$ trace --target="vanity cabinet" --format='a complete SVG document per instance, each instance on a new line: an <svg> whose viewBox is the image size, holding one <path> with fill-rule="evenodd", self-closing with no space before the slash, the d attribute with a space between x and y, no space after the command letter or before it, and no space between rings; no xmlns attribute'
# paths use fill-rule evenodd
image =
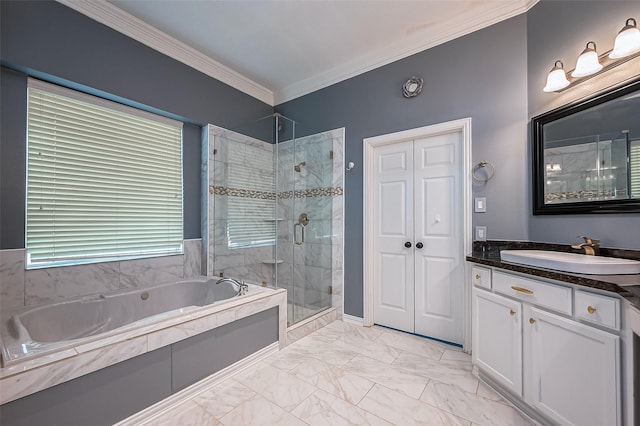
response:
<svg viewBox="0 0 640 426"><path fill-rule="evenodd" d="M487 291L473 289L473 308L475 316L473 321L472 342L472 360L481 369L489 374L501 385L518 396L522 397L522 368L523 364L522 353L522 312L521 303Z"/></svg>
<svg viewBox="0 0 640 426"><path fill-rule="evenodd" d="M523 311L524 317L523 323L525 402L559 424L568 425L618 425L619 399L619 337L615 335L575 321L556 315L535 307L525 306Z"/></svg>
<svg viewBox="0 0 640 426"><path fill-rule="evenodd" d="M555 424L587 426L621 425L620 338L617 334L593 326L585 321L614 329L619 322L619 311L615 307L619 300L598 294L576 290L570 287L494 270L490 288L474 285L472 290L473 312L472 356L481 373L517 400L518 404L530 407L531 411ZM593 309L584 312L581 306L585 303ZM599 310L602 316L595 315Z"/></svg>

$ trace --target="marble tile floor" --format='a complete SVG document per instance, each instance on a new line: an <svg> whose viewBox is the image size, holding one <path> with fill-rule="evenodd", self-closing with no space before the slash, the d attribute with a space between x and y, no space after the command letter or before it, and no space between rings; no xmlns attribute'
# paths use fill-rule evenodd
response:
<svg viewBox="0 0 640 426"><path fill-rule="evenodd" d="M470 357L454 347L404 333L380 327L365 328L336 321L290 345L261 362L188 400L164 415L160 422L154 421L155 425L374 425L460 425L469 426L492 425L534 425L474 375Z"/></svg>

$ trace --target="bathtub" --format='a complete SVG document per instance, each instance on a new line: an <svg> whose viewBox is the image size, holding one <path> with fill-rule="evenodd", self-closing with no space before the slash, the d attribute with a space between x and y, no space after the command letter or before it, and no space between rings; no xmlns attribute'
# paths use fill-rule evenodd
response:
<svg viewBox="0 0 640 426"><path fill-rule="evenodd" d="M8 311L2 315L0 327L0 338L2 362L3 367L32 358L97 340L167 319L184 315L199 308L220 304L229 299L243 297L236 285L228 282L216 284L217 279L203 279L195 279L132 290L122 290L96 295L76 298L33 307L29 307ZM250 286L249 294L255 293L257 286Z"/></svg>

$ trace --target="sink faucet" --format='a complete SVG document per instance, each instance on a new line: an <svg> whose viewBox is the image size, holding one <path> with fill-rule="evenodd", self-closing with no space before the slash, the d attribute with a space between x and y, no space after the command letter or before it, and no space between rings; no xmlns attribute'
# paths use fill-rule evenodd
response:
<svg viewBox="0 0 640 426"><path fill-rule="evenodd" d="M590 237L586 236L579 236L576 238L583 238L584 242L580 244L572 244L571 247L575 249L584 249L586 255L595 255L599 245L600 240L594 239Z"/></svg>
<svg viewBox="0 0 640 426"><path fill-rule="evenodd" d="M232 278L226 277L224 278L217 280L215 284L220 284L226 282L232 283L234 285L238 288L238 293L237 293L239 296L244 295L248 292L248 285L244 283L244 281L240 282L237 280Z"/></svg>

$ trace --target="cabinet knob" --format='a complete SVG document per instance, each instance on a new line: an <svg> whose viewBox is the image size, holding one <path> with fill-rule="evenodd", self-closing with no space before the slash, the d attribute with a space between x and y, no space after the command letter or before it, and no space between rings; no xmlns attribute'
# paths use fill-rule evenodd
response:
<svg viewBox="0 0 640 426"><path fill-rule="evenodd" d="M531 325L535 324L536 320L534 318L530 318L529 320L530 324L533 324Z"/></svg>
<svg viewBox="0 0 640 426"><path fill-rule="evenodd" d="M421 249L424 247L422 242L418 242L416 245L416 248Z"/></svg>
<svg viewBox="0 0 640 426"><path fill-rule="evenodd" d="M512 309L511 308L509 312L510 316L514 316L516 313L517 312Z"/></svg>
<svg viewBox="0 0 640 426"><path fill-rule="evenodd" d="M480 274L476 274L475 277L476 280L478 280L482 277L481 276Z"/></svg>
<svg viewBox="0 0 640 426"><path fill-rule="evenodd" d="M587 310L589 314L593 314L595 313L597 309L594 307L590 305L587 308Z"/></svg>

